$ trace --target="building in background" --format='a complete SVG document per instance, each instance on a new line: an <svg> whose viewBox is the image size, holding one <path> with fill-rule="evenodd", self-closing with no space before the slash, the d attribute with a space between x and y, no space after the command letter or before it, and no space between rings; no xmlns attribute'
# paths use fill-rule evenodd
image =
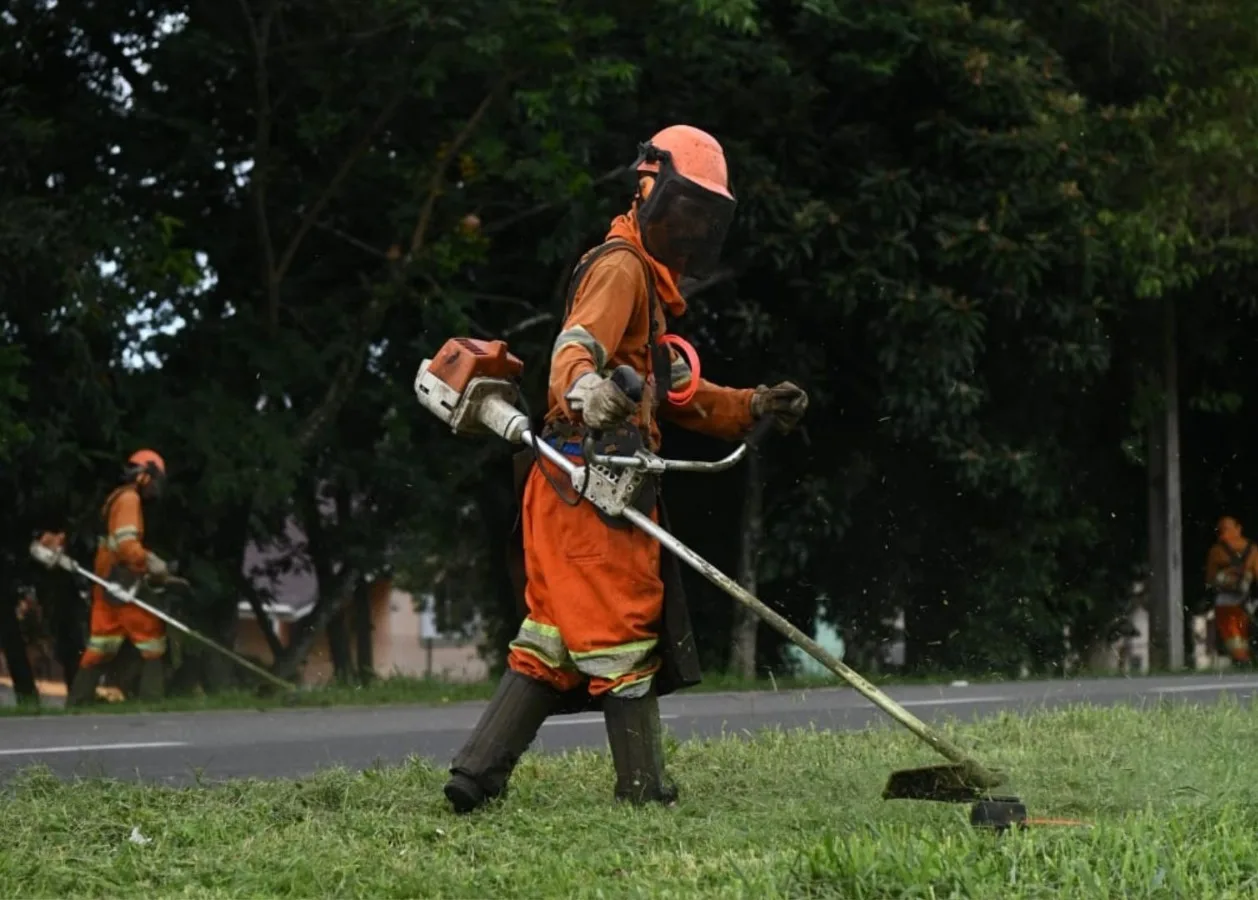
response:
<svg viewBox="0 0 1258 900"><path fill-rule="evenodd" d="M458 635L442 635L436 630L431 597L422 598L422 610L417 610L414 595L396 588L386 576L370 583L373 668L378 676L428 677L451 681L479 681L488 677L488 667L479 655L475 641ZM294 624L313 610L317 594L317 581L309 566L296 565L283 572L277 571L286 551L250 544L244 556L243 570L257 588L262 589L273 599L262 606L281 645L288 645ZM261 625L247 600L238 602L235 651L269 665L273 660ZM333 679L333 667L327 633L320 635L299 674L301 684L321 684ZM285 535L288 545L304 556L305 538L295 521L290 520ZM350 647L356 646L352 614L347 616Z"/></svg>

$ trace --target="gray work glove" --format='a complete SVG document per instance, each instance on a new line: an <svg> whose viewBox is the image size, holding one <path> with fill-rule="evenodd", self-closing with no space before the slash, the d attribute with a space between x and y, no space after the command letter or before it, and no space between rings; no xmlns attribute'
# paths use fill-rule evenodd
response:
<svg viewBox="0 0 1258 900"><path fill-rule="evenodd" d="M808 397L805 391L791 382L782 382L772 387L758 386L751 399L751 413L754 418L759 419L765 416L773 416L778 432L787 433L794 429L802 418L808 406Z"/></svg>
<svg viewBox="0 0 1258 900"><path fill-rule="evenodd" d="M579 378L565 396L573 410L580 413L585 424L591 428L602 430L611 428L629 419L638 409L637 404L610 379L591 372Z"/></svg>
<svg viewBox="0 0 1258 900"><path fill-rule="evenodd" d="M146 556L146 571L149 579L156 584L161 584L168 580L170 573L169 566L159 557L150 551Z"/></svg>

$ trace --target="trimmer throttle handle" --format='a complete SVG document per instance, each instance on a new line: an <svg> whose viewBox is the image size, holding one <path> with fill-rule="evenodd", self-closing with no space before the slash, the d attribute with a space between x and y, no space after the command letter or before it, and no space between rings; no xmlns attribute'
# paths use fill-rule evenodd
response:
<svg viewBox="0 0 1258 900"><path fill-rule="evenodd" d="M773 427L775 423L774 418L768 414L760 418L744 440L744 443L750 448L755 448L760 443Z"/></svg>
<svg viewBox="0 0 1258 900"><path fill-rule="evenodd" d="M631 366L621 365L614 369L610 377L612 382L635 403L641 403L645 386L644 380Z"/></svg>

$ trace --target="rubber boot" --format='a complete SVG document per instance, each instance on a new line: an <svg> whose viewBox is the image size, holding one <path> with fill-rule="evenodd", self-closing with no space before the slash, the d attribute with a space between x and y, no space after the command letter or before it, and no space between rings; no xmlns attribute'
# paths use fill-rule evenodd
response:
<svg viewBox="0 0 1258 900"><path fill-rule="evenodd" d="M457 813L469 813L494 799L505 796L508 781L520 757L533 741L545 719L559 707L561 694L547 684L508 669L474 731L451 764L451 777L443 791Z"/></svg>
<svg viewBox="0 0 1258 900"><path fill-rule="evenodd" d="M76 673L67 696L66 707L75 707L87 705L95 702L96 696L96 687L99 680L100 672L99 668L94 666L90 667L80 666Z"/></svg>
<svg viewBox="0 0 1258 900"><path fill-rule="evenodd" d="M665 774L662 726L658 699L653 688L644 697L626 698L610 695L604 698L604 712L606 728L616 774L614 798L638 805L654 802L672 805L678 800L678 790Z"/></svg>
<svg viewBox="0 0 1258 900"><path fill-rule="evenodd" d="M155 659L142 659L137 696L141 702L152 703L160 702L164 698L165 678L163 659L159 657Z"/></svg>

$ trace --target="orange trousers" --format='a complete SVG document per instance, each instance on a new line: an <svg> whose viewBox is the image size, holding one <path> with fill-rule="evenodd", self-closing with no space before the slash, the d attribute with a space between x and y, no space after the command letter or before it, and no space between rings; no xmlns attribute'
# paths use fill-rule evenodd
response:
<svg viewBox="0 0 1258 900"><path fill-rule="evenodd" d="M100 588L94 588L90 620L90 634L88 645L80 658L80 667L88 668L106 663L118 654L124 640L130 640L144 659L162 658L166 650L166 626L161 619L131 604L114 604L106 600Z"/></svg>
<svg viewBox="0 0 1258 900"><path fill-rule="evenodd" d="M1217 635L1234 662L1247 664L1250 660L1249 633L1249 615L1243 606L1235 605L1215 606L1215 616Z"/></svg>
<svg viewBox="0 0 1258 900"><path fill-rule="evenodd" d="M605 524L587 499L569 507L547 481L540 467L544 465L566 494L574 495L569 478L548 462L533 465L524 489L522 516L526 584L525 597L528 613L509 649L508 665L517 672L542 680L561 690L570 690L585 682L594 696L609 692L628 698L645 695L660 664L657 651L663 607L663 585L660 574L660 543L637 528L614 529Z"/></svg>

